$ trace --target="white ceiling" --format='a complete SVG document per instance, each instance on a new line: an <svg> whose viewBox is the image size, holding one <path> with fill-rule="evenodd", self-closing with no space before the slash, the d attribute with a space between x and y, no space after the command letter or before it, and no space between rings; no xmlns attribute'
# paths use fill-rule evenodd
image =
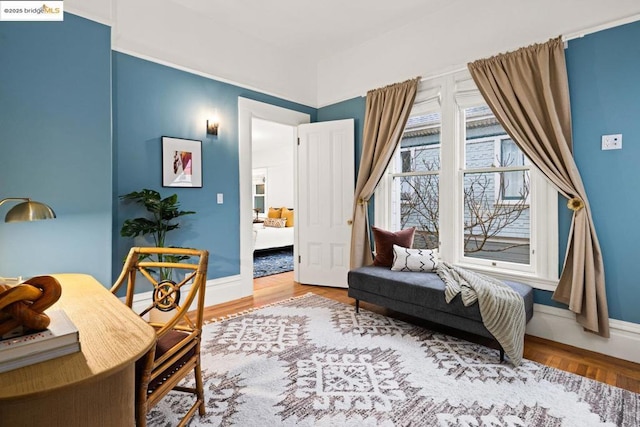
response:
<svg viewBox="0 0 640 427"><path fill-rule="evenodd" d="M560 36L574 36L640 19L640 0L484 0L480 2L469 0L293 0L65 0L65 10L111 26L113 49L279 97L313 107L320 107L365 94L368 90L417 76L427 77L462 68L468 62Z"/></svg>
<svg viewBox="0 0 640 427"><path fill-rule="evenodd" d="M243 33L266 42L278 48L294 53L312 57L316 60L329 56L338 51L348 49L387 32L404 26L426 15L435 13L444 6L453 4L462 0L404 0L400 1L380 0L321 0L317 1L299 0L169 0L175 4L194 10L199 14L226 25L240 29Z"/></svg>

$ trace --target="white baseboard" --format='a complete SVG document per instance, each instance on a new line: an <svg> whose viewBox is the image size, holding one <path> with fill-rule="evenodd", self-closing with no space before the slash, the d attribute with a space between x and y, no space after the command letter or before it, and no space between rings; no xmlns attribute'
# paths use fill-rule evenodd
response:
<svg viewBox="0 0 640 427"><path fill-rule="evenodd" d="M640 324L610 319L610 338L603 338L592 333L586 332L575 320L575 315L568 310L534 303L534 316L528 324L526 330L527 334L618 358L634 362L640 364Z"/></svg>
<svg viewBox="0 0 640 427"><path fill-rule="evenodd" d="M242 294L240 275L236 275L215 279L207 280L206 284L205 299L205 307L214 305L248 296ZM135 294L133 304L133 310L139 312L143 310L151 304L153 294L151 291ZM183 295L187 293L189 289L188 283L182 290ZM195 300L190 309L191 310L195 308Z"/></svg>

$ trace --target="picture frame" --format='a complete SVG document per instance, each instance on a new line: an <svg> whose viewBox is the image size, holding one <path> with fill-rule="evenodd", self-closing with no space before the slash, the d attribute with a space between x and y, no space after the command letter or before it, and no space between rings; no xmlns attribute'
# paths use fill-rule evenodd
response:
<svg viewBox="0 0 640 427"><path fill-rule="evenodd" d="M164 136L162 138L162 187L177 187L202 188L202 141Z"/></svg>

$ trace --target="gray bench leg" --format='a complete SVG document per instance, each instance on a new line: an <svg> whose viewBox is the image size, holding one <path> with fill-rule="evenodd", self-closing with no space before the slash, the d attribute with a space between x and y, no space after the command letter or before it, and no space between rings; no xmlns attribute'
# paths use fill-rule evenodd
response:
<svg viewBox="0 0 640 427"><path fill-rule="evenodd" d="M359 313L359 304L360 302L357 298L355 301L355 312L358 313Z"/></svg>

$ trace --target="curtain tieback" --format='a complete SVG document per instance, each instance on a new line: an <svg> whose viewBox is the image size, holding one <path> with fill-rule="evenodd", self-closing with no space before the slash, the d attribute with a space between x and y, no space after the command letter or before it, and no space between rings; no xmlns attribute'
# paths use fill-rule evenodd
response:
<svg viewBox="0 0 640 427"><path fill-rule="evenodd" d="M364 198L360 198L359 200L358 198L358 204L361 205L367 205L368 201L363 199Z"/></svg>
<svg viewBox="0 0 640 427"><path fill-rule="evenodd" d="M584 202L579 197L570 198L567 204L568 209L573 210L571 211L576 212L584 208Z"/></svg>

